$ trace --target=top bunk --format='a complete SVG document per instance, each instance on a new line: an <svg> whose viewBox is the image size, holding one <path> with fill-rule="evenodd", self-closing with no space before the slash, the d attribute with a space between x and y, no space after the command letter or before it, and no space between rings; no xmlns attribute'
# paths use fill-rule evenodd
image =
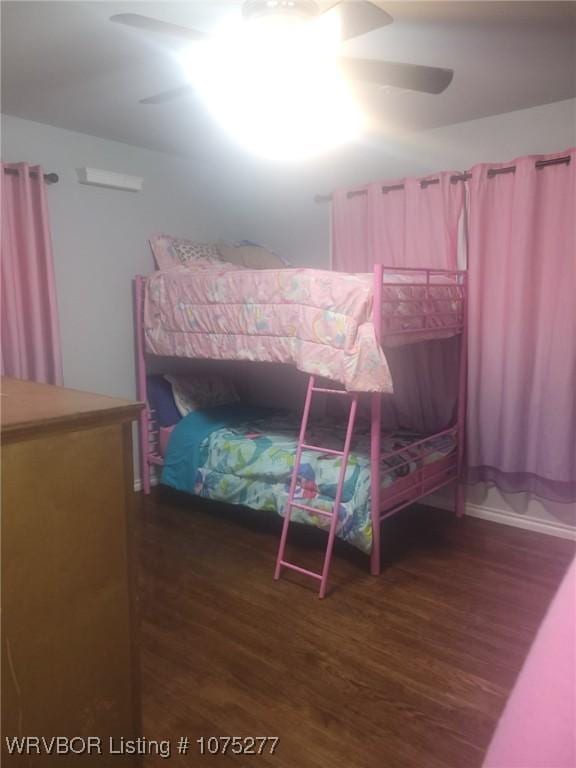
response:
<svg viewBox="0 0 576 768"><path fill-rule="evenodd" d="M373 274L353 274L306 268L260 269L241 269L225 263L217 267L206 269L179 267L136 278L136 308L146 354L167 357L265 362L291 364L306 373L337 381L349 391L388 393L394 390L386 358L386 349L407 344L446 338L463 333L465 320L466 272L457 270L391 268L376 264Z"/></svg>

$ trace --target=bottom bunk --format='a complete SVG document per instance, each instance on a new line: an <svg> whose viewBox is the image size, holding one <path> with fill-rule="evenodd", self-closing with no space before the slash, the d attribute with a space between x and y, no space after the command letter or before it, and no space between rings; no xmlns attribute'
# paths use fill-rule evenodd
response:
<svg viewBox="0 0 576 768"><path fill-rule="evenodd" d="M208 498L284 515L296 456L301 416L284 411L252 407L234 403L191 412L173 427L160 429L156 464L162 464L162 483L175 489ZM380 507L383 514L418 498L455 478L457 471L457 436L453 429L430 436L404 431L382 434L380 470ZM336 535L366 553L372 550L370 427L359 422L355 429L338 512ZM331 523L324 513L332 512L341 462L340 456L304 449L294 499L320 512L293 508L291 520L327 529ZM341 422L323 419L310 423L308 434L310 442L335 450L341 449L346 430Z"/></svg>

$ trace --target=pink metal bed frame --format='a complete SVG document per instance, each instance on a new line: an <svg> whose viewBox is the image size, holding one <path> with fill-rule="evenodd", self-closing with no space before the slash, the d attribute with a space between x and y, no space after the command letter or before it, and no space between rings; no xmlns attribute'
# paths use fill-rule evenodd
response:
<svg viewBox="0 0 576 768"><path fill-rule="evenodd" d="M373 323L377 341L381 343L385 332L383 325L385 305L413 303L426 311L402 315L402 320L409 319L415 321L410 329L394 330L393 334L432 334L437 330L439 339L447 329L460 338L460 345L457 406L455 423L450 427L397 450L381 454L381 431L382 397L380 393L371 394L371 497L372 547L370 562L371 575L379 575L381 570L380 533L382 521L427 495L455 481L455 510L458 517L464 514L464 488L462 477L464 465L467 353L467 292L466 271L456 270L391 268L375 264L374 275ZM284 567L320 581L319 598L326 595L339 509L358 405L358 394L342 390L316 386L315 376L309 376L294 466L273 577L278 580ZM163 465L161 445L165 436L157 426L154 413L147 404L146 365L143 320L143 301L145 278L138 275L134 281L134 294L137 384L138 396L148 406L141 411L139 437L141 475L144 494L150 493L152 467ZM341 456L342 460L333 507L331 513L294 501L303 449ZM285 559L285 552L293 507L331 519L321 572L311 571ZM306 435L313 396L317 393L350 399L350 408L343 450L337 451L306 443ZM407 449L425 445L430 439L450 434L456 442L456 450L434 465L424 466L425 452L419 456L420 468L409 475L409 483L398 480L383 491L380 482L380 462L397 456L403 460L394 466L396 470L409 465L414 459L405 460L402 455ZM383 278L386 271L409 276L413 274L426 279L410 283L385 282L386 287L423 287L424 298L383 298ZM456 289L449 298L459 306L457 311L443 312L436 310L435 301L446 301L446 297L434 297L432 291L440 285ZM454 316L458 319L455 324L434 326L435 318ZM441 276L445 283L433 283L434 276Z"/></svg>

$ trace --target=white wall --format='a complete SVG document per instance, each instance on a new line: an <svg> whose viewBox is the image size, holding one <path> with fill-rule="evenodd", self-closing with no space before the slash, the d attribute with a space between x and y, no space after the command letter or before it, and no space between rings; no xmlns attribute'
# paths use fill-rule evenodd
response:
<svg viewBox="0 0 576 768"><path fill-rule="evenodd" d="M47 188L51 215L66 385L119 396L134 396L130 281L135 273L151 271L152 261L146 239L155 230L207 240L248 238L263 242L298 264L327 266L329 251L329 205L313 203L313 194L344 186L446 169L464 169L479 161L504 161L523 154L562 150L575 142L575 99L411 135L392 141L382 137L344 149L316 161L288 167L274 165L245 154L228 145L201 168L184 159L8 116L2 116L2 154L5 161L37 162L60 175L59 183ZM139 194L78 185L75 168L89 166L144 176L144 190Z"/></svg>
<svg viewBox="0 0 576 768"><path fill-rule="evenodd" d="M506 161L525 154L559 151L576 143L576 100L569 100L393 139L374 136L362 144L349 147L312 162L288 167L258 160L225 145L218 156L207 157L202 169L183 159L7 116L2 117L3 160L41 163L47 171L57 171L61 181L48 189L52 223L66 385L118 396L134 397L134 370L130 281L135 273L151 271L152 263L146 239L151 232L160 231L203 239L253 239L266 244L299 265L327 266L329 253L329 205L313 203L313 196L336 188L448 169L462 170L480 161ZM144 176L144 192L137 194L83 186L76 183L76 167L89 166ZM519 512L536 520L557 520L576 525L576 505L550 505L547 511L536 502L516 496L508 499ZM493 491L478 487L469 494L472 504L510 511L510 505Z"/></svg>
<svg viewBox="0 0 576 768"><path fill-rule="evenodd" d="M363 142L346 147L316 160L289 166L267 162L236 151L230 146L223 147L221 160L216 169L228 183L222 183L222 204L234 212L234 226L247 237L259 240L299 265L327 266L329 250L329 204L317 204L312 200L316 193L328 193L338 187L361 186L371 181L390 180L406 176L425 175L442 170L463 170L479 162L503 162L527 154L560 151L576 143L576 98L546 105L403 136L372 135Z"/></svg>
<svg viewBox="0 0 576 768"><path fill-rule="evenodd" d="M563 101L395 138L373 136L362 144L348 147L318 160L294 167L275 166L235 152L229 148L225 151L227 175L235 183L222 186L223 206L234 210L236 228L246 236L257 239L287 257L296 264L326 267L329 262L329 204L318 204L313 201L315 193L327 193L338 187L360 186L371 181L396 179L406 176L425 175L442 170L464 170L479 162L505 162L524 155L561 151L576 144L576 99ZM504 522L531 526L536 529L572 536L576 530L576 504L542 503L526 494L504 495L479 483L468 491L469 512Z"/></svg>
<svg viewBox="0 0 576 768"><path fill-rule="evenodd" d="M67 386L118 396L134 397L134 365L131 305L131 279L135 274L152 271L152 258L146 239L154 230L215 240L225 232L215 214L220 210L208 184L194 174L194 169L175 157L7 116L2 116L2 158L8 162L24 161L42 164L45 170L57 172L61 180L47 189L51 219L63 351L64 379ZM87 166L128 173L144 177L144 189L140 194L78 185L75 168Z"/></svg>

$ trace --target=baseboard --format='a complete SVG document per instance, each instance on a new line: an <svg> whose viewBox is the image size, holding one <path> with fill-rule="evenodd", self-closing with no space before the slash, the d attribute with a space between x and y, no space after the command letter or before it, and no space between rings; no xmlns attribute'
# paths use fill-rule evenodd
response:
<svg viewBox="0 0 576 768"><path fill-rule="evenodd" d="M544 520L516 513L511 510L505 510L474 504L467 502L465 508L465 515L486 520L497 523L557 537L576 541L576 527L561 522ZM449 500L438 497L421 500L422 504L452 511L454 507Z"/></svg>

